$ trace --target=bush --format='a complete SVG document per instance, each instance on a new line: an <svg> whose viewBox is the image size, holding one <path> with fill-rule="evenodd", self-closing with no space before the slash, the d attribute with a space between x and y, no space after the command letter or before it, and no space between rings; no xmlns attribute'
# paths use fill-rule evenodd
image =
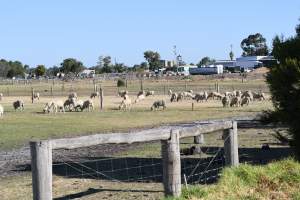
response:
<svg viewBox="0 0 300 200"><path fill-rule="evenodd" d="M298 36L293 37L286 40L281 39L281 41L278 36L273 39L273 51L272 53L277 60L278 58L279 64L270 67L270 71L267 76L267 81L269 85L270 91L272 95L272 99L275 110L266 112L265 119L268 119L269 122L280 122L288 126L291 137L290 144L294 148L299 159L300 159L300 125L299 121L300 117L300 51L300 37Z"/></svg>
<svg viewBox="0 0 300 200"><path fill-rule="evenodd" d="M124 87L125 85L125 81L121 79L120 78L117 82L117 87Z"/></svg>

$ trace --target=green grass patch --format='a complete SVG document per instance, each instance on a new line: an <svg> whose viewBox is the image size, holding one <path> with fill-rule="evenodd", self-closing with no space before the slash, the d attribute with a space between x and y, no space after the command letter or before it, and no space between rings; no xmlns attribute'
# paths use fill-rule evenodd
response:
<svg viewBox="0 0 300 200"><path fill-rule="evenodd" d="M240 200L240 199L249 200L280 199L294 199L292 200L300 199L300 163L290 158L284 160L275 162L264 166L253 166L245 164L242 164L238 167L225 169L222 173L219 181L216 185L202 186L190 186L184 189L181 197L176 200L194 199L192 200L201 199L213 200L217 199ZM170 200L175 198L166 198Z"/></svg>

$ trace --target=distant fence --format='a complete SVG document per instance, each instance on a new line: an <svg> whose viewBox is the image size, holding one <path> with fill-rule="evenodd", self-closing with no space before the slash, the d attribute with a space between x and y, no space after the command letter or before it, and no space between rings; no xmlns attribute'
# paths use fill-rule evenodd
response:
<svg viewBox="0 0 300 200"><path fill-rule="evenodd" d="M178 196L181 194L181 186L182 180L181 176L180 143L180 139L191 137L201 137L202 134L206 134L218 131L223 131L224 149L225 164L229 166L235 166L239 164L238 149L237 124L235 121L225 121L221 122L218 122L192 126L160 132L147 131L131 133L99 134L74 138L59 139L39 141L30 141L32 164L32 175L33 199L39 199L48 200L52 199L52 150L57 149L71 149L96 145L101 144L129 144L138 142L161 141L162 171L163 171L162 176L165 195ZM211 165L210 161L207 165Z"/></svg>

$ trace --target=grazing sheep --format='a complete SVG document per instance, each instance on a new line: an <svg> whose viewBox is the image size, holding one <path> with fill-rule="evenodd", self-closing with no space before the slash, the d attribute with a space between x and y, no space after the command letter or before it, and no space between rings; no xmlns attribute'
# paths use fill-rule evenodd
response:
<svg viewBox="0 0 300 200"><path fill-rule="evenodd" d="M187 99L193 99L194 97L193 92L194 91L190 90L192 92L187 91L189 92L182 92L184 98Z"/></svg>
<svg viewBox="0 0 300 200"><path fill-rule="evenodd" d="M138 98L140 96L143 95L145 96L146 92L143 90L141 91L139 91L137 95Z"/></svg>
<svg viewBox="0 0 300 200"><path fill-rule="evenodd" d="M138 98L135 100L135 103L137 103L145 99L145 95L143 94L140 95L136 97Z"/></svg>
<svg viewBox="0 0 300 200"><path fill-rule="evenodd" d="M241 95L241 98L248 97L249 97L252 102L253 100L253 93L250 91L246 91L242 93L244 94Z"/></svg>
<svg viewBox="0 0 300 200"><path fill-rule="evenodd" d="M93 110L94 109L94 105L92 100L91 99L87 99L89 100L84 101L81 107L82 112L84 109L88 109L89 112Z"/></svg>
<svg viewBox="0 0 300 200"><path fill-rule="evenodd" d="M244 105L248 106L250 102L250 97L245 97L243 98L242 98L241 102L241 106L245 106Z"/></svg>
<svg viewBox="0 0 300 200"><path fill-rule="evenodd" d="M126 95L128 95L128 91L126 90L122 90L118 92L118 96L122 97L122 98Z"/></svg>
<svg viewBox="0 0 300 200"><path fill-rule="evenodd" d="M210 92L207 97L207 99L211 98L214 99L217 98L215 99L221 100L223 97L223 95L217 92Z"/></svg>
<svg viewBox="0 0 300 200"><path fill-rule="evenodd" d="M259 93L253 92L253 99L256 100L256 99L260 101L267 99L266 98L264 93L262 92Z"/></svg>
<svg viewBox="0 0 300 200"><path fill-rule="evenodd" d="M2 105L0 103L0 117L2 118L4 113L4 109Z"/></svg>
<svg viewBox="0 0 300 200"><path fill-rule="evenodd" d="M231 98L235 96L235 93L233 92L225 92L224 95L230 97Z"/></svg>
<svg viewBox="0 0 300 200"><path fill-rule="evenodd" d="M196 100L197 102L201 101L199 102L204 102L202 101L207 100L207 93L203 92L205 93L196 93L193 98L193 100Z"/></svg>
<svg viewBox="0 0 300 200"><path fill-rule="evenodd" d="M183 100L184 98L184 94L183 93L179 93L177 97L177 102Z"/></svg>
<svg viewBox="0 0 300 200"><path fill-rule="evenodd" d="M48 113L53 112L53 108L51 106L53 103L53 101L49 101L51 102L47 102L44 107L43 111L44 113Z"/></svg>
<svg viewBox="0 0 300 200"><path fill-rule="evenodd" d="M0 101L2 101L3 95L3 93L0 93Z"/></svg>
<svg viewBox="0 0 300 200"><path fill-rule="evenodd" d="M147 91L145 96L147 97L148 96L153 96L154 95L154 91Z"/></svg>
<svg viewBox="0 0 300 200"><path fill-rule="evenodd" d="M52 109L54 113L57 113L59 110L59 112L63 112L64 114L65 110L64 107L64 103L62 101L58 100L59 101L52 102L51 106L50 104L50 109Z"/></svg>
<svg viewBox="0 0 300 200"><path fill-rule="evenodd" d="M234 91L234 95L237 97L241 97L242 95L242 93L239 89L238 91Z"/></svg>
<svg viewBox="0 0 300 200"><path fill-rule="evenodd" d="M173 93L172 92L170 101L173 102L177 101L178 94L177 93Z"/></svg>
<svg viewBox="0 0 300 200"><path fill-rule="evenodd" d="M72 97L71 99L67 99L64 103L64 109L67 110L68 108L69 111L73 110L74 106L74 101Z"/></svg>
<svg viewBox="0 0 300 200"><path fill-rule="evenodd" d="M24 110L24 102L21 100L16 100L18 101L13 102L13 106L15 110Z"/></svg>
<svg viewBox="0 0 300 200"><path fill-rule="evenodd" d="M157 110L161 107L162 107L164 111L166 108L166 104L164 100L157 100L159 101L155 101L151 107L152 112L153 110Z"/></svg>
<svg viewBox="0 0 300 200"><path fill-rule="evenodd" d="M228 107L230 102L230 97L228 96L224 96L222 99L223 108L224 107Z"/></svg>
<svg viewBox="0 0 300 200"><path fill-rule="evenodd" d="M81 100L76 100L74 104L74 107L75 111L78 111L78 109L81 109L81 111L84 104L85 103Z"/></svg>
<svg viewBox="0 0 300 200"><path fill-rule="evenodd" d="M34 93L32 97L33 97L33 100L38 99L39 101L40 95L37 91L37 93Z"/></svg>
<svg viewBox="0 0 300 200"><path fill-rule="evenodd" d="M119 110L130 110L132 105L132 103L131 99L127 96L127 98L124 98L120 105L119 106Z"/></svg>
<svg viewBox="0 0 300 200"><path fill-rule="evenodd" d="M92 98L96 98L96 97L100 96L99 92L94 92L93 93L92 92L90 96L91 100Z"/></svg>
<svg viewBox="0 0 300 200"><path fill-rule="evenodd" d="M234 97L231 99L230 106L231 107L235 106L238 107L241 105L241 98L239 97Z"/></svg>
<svg viewBox="0 0 300 200"><path fill-rule="evenodd" d="M69 99L73 98L77 99L78 97L76 92L71 92L73 93L70 93L68 97Z"/></svg>

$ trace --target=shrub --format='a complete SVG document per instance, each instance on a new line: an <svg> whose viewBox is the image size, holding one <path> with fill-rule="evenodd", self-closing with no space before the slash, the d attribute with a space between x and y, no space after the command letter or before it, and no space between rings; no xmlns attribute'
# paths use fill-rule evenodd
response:
<svg viewBox="0 0 300 200"><path fill-rule="evenodd" d="M125 81L121 79L120 78L117 82L117 87L124 87L125 85Z"/></svg>

